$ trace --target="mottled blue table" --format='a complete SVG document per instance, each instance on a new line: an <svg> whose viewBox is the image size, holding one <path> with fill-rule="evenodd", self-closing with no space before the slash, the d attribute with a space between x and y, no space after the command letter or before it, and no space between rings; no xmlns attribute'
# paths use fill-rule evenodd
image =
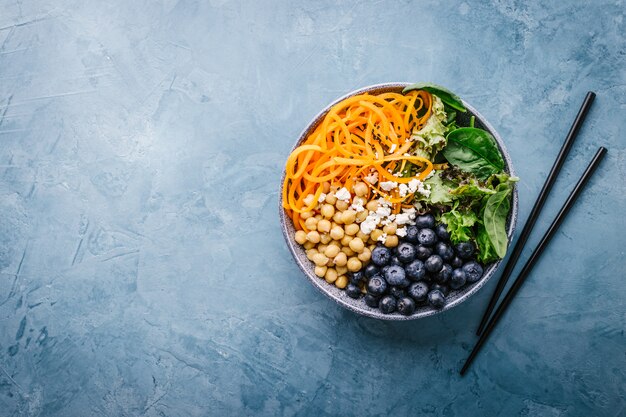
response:
<svg viewBox="0 0 626 417"><path fill-rule="evenodd" d="M625 262L626 198L626 73L624 1L552 2L503 0L487 2L276 1L0 1L0 416L196 416L211 415L324 416L328 415L519 416L622 416L626 414ZM279 230L277 189L281 168L298 133L321 107L354 88L381 82L434 80L453 89L485 115L506 139L519 176L521 222L525 219L587 90L599 95L545 209L531 243L539 237L599 145L609 148L608 156L468 375L461 379L457 372L475 340L474 329L496 282L492 281L471 300L444 314L409 323L379 322L346 312L312 288L293 263Z"/></svg>

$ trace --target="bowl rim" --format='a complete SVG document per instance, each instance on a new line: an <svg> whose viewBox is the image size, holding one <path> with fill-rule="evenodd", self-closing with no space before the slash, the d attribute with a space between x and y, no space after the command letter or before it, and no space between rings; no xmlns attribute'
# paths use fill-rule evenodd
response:
<svg viewBox="0 0 626 417"><path fill-rule="evenodd" d="M397 313L389 314L384 314L378 310L371 309L364 305L362 307L354 305L346 299L333 294L332 289L342 291L316 276L307 267L304 261L311 262L306 259L301 259L298 255L296 245L299 246L290 235L287 224L289 220L282 205L282 194L284 186L285 169L283 166L280 184L278 207L282 233L291 254L299 268L316 289L343 307L359 315L383 320L398 321L414 320L435 315L449 310L464 302L482 288L499 269L502 259L491 263L486 267L482 277L464 292L440 309L431 308L406 316ZM317 125L334 105L345 99L355 95L370 92L382 93L382 89L386 91L400 90L414 83L404 82L389 82L365 86L349 92L331 102L314 116L301 132L291 150L290 155ZM500 135L495 129L473 106L461 99L468 111L476 117L484 127L488 131L493 135L505 161L505 169L511 177L516 175L510 156ZM510 245L517 225L518 209L518 186L513 187L512 206L507 219L507 230L508 244Z"/></svg>

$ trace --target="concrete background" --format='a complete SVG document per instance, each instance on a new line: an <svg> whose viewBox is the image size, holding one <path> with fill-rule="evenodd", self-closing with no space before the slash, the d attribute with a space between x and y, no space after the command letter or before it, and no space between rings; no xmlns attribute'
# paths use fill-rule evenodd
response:
<svg viewBox="0 0 626 417"><path fill-rule="evenodd" d="M418 1L102 1L0 0L0 415L4 416L405 415L440 416L626 416L625 259L626 159L626 46L623 1L553 2L504 0L452 2ZM433 81L450 87L484 114L505 138L519 176L520 222L524 221L587 90L599 95L549 200L531 243L535 243L600 144L610 152L469 374L461 379L457 372L475 340L474 331L496 279L466 303L440 316L409 323L386 323L355 316L326 299L308 284L290 257L279 230L277 206L280 170L298 133L322 106L354 88L386 81Z"/></svg>

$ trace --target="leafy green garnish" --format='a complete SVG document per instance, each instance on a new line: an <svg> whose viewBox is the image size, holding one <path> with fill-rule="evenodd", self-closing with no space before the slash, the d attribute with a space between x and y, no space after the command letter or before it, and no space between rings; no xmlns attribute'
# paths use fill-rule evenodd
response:
<svg viewBox="0 0 626 417"><path fill-rule="evenodd" d="M453 130L447 136L447 145L442 152L448 161L463 170L472 173L479 179L483 180L487 179L490 175L500 173L504 168L504 160L497 146L495 139L487 132L481 129L475 128L465 127Z"/></svg>
<svg viewBox="0 0 626 417"><path fill-rule="evenodd" d="M413 90L424 90L429 92L439 97L444 103L457 110L461 112L466 112L466 109L461 100L458 96L449 90L444 87L431 83L417 83L408 86L403 89L403 94Z"/></svg>
<svg viewBox="0 0 626 417"><path fill-rule="evenodd" d="M460 186L450 192L453 195L459 197L467 197L477 199L481 199L485 196L495 194L496 192L494 189L486 187L481 186L479 182L475 180L470 180L470 182L466 184Z"/></svg>
<svg viewBox="0 0 626 417"><path fill-rule="evenodd" d="M416 199L425 201L431 204L439 204L448 205L453 202L454 198L451 193L452 186L446 182L443 181L439 173L437 172L433 175L424 181L425 186L430 187L430 194L427 198L417 192L415 195Z"/></svg>
<svg viewBox="0 0 626 417"><path fill-rule="evenodd" d="M450 239L454 244L461 242L467 241L473 238L472 226L479 220L473 210L461 211L454 209L441 215L440 220L447 224L447 229L450 234Z"/></svg>
<svg viewBox="0 0 626 417"><path fill-rule="evenodd" d="M487 232L484 225L479 224L477 230L476 241L478 248L477 260L482 263L485 264L498 260L499 258L490 240Z"/></svg>
<svg viewBox="0 0 626 417"><path fill-rule="evenodd" d="M506 221L510 208L510 201L509 196L512 191L510 187L505 187L504 189L490 196L485 203L482 220L485 230L496 254L501 258L505 256L507 248L508 240L506 232Z"/></svg>

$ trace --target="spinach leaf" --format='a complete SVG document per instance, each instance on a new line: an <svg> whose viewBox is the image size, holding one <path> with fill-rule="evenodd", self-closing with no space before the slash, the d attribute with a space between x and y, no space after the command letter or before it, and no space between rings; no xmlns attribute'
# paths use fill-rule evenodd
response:
<svg viewBox="0 0 626 417"><path fill-rule="evenodd" d="M499 258L490 240L487 232L484 225L480 224L478 227L476 238L476 242L479 250L477 256L477 260L481 263L486 264L498 260Z"/></svg>
<svg viewBox="0 0 626 417"><path fill-rule="evenodd" d="M403 93L406 93L413 90L424 90L429 92L439 97L442 101L444 103L457 110L461 112L466 112L466 109L463 104L461 99L455 94L449 90L443 87L436 84L430 83L417 83L408 86L404 88Z"/></svg>
<svg viewBox="0 0 626 417"><path fill-rule="evenodd" d="M506 221L510 208L509 196L512 190L508 187L497 192L489 197L485 203L483 215L483 224L488 237L493 247L494 252L501 258L505 256L507 248L508 240L506 232Z"/></svg>
<svg viewBox="0 0 626 417"><path fill-rule="evenodd" d="M442 151L444 155L449 162L463 170L474 174L479 179L484 180L493 174L500 173L504 168L504 160L497 146L495 139L487 132L481 129L466 127L456 129L450 132L447 136L448 145Z"/></svg>
<svg viewBox="0 0 626 417"><path fill-rule="evenodd" d="M470 240L473 237L472 228L478 219L475 213L471 210L465 211L458 211L454 209L441 215L440 220L447 225L447 229L450 234L450 239L454 244L461 242Z"/></svg>

